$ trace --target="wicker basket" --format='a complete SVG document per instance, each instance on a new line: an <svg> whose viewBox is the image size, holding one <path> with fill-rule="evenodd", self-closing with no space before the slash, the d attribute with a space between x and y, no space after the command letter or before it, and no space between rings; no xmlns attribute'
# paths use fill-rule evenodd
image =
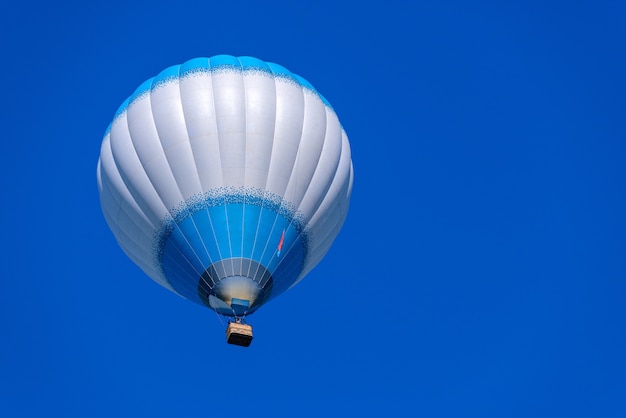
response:
<svg viewBox="0 0 626 418"><path fill-rule="evenodd" d="M232 322L228 324L226 332L227 339L227 343L235 345L243 346L248 347L253 339L252 327L249 325L238 323Z"/></svg>

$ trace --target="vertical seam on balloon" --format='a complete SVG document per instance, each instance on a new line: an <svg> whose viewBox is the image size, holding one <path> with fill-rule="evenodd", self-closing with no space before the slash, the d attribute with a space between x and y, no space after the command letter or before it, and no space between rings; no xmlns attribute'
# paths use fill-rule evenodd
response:
<svg viewBox="0 0 626 418"><path fill-rule="evenodd" d="M145 167L138 154L136 149L130 129L128 118L128 110L126 111L125 126L128 133L128 141L133 150L135 157L141 168L143 172L149 180L150 184L154 190L155 194L159 197L164 208L167 210L167 208L158 192L150 180L148 175L145 170ZM122 175L122 171L119 170L119 166L114 154L112 151L112 158L117 168L121 178L127 189L137 205L141 207L136 195L129 186L129 183L133 183L124 175ZM155 269L160 272L163 279L173 288L175 287L170 283L168 279L163 272L163 271L157 259L155 265Z"/></svg>
<svg viewBox="0 0 626 418"><path fill-rule="evenodd" d="M289 183L288 181L286 187L285 185L285 190L278 195L283 195L283 197L279 203L279 207L275 214L269 234L268 239L263 247L260 259L263 260L267 251L270 241L269 237L273 235L280 211L286 199L285 194ZM272 152L270 156L270 163L268 169L268 176L266 179L266 183L265 188L267 191L267 182L269 178L270 169L274 160L273 155L274 148L274 144L276 137L277 109L278 111L278 99L279 95L276 93L275 96L275 107L276 111L275 115L273 135L274 141L272 141ZM271 274L274 274L275 268L271 268L271 263L274 257L274 254L272 254L267 262L267 267ZM275 89L277 93L277 83L278 77L273 77ZM254 275L258 274L258 266L256 271Z"/></svg>
<svg viewBox="0 0 626 418"><path fill-rule="evenodd" d="M300 275L296 281L292 285L292 286L301 280L307 272L311 270L310 266L314 266L322 259L316 256L316 250L320 248L320 235L315 235L311 237L311 245L310 250L307 254L307 262L306 264L300 273ZM322 196L326 196L332 185L337 177L337 165L334 170L332 174L332 179L326 185L324 190L321 194ZM320 208L322 204L326 199L322 198L318 203L315 208L310 219L314 218ZM313 228L311 229L319 232L319 228Z"/></svg>
<svg viewBox="0 0 626 418"><path fill-rule="evenodd" d="M275 114L273 135L272 148L272 152L270 155L270 161L268 169L268 176L266 179L266 183L265 188L267 191L267 184L270 175L272 164L274 161L274 143L276 139L276 131L278 104L277 83L277 77L274 77L275 95L275 107L276 111ZM280 208L282 205L285 198L284 193L287 189L278 195L283 195L283 199L279 202L279 210L274 212L274 219L270 230L268 236L268 240L265 242L260 258L262 261L265 257L270 240L270 238L273 234L279 214ZM275 270L274 268L271 268L271 263L273 258L273 254L272 254L266 264L268 265L265 267L269 269L271 274L274 274ZM256 273L254 274L258 274L258 267Z"/></svg>
<svg viewBox="0 0 626 418"><path fill-rule="evenodd" d="M187 119L185 113L185 108L183 95L181 87L182 81L181 73L180 73L182 66L179 66L178 69L179 73L178 74L179 81L178 82L178 88L180 100L181 112L186 133L188 140L189 151L192 157L193 162L195 170L193 171L196 173L199 186L200 186L200 191L202 191L202 185L198 173L198 169L195 157L191 143L191 138L188 127L187 123ZM190 220L194 227L196 233L199 238L203 248L208 260L209 264L213 263L212 259L204 241L204 238L197 226L194 217L190 213ZM201 260L199 260L202 266L205 267Z"/></svg>
<svg viewBox="0 0 626 418"><path fill-rule="evenodd" d="M340 152L335 165L332 170L332 180L326 183L324 187L323 193L320 193L321 199L318 200L313 208L309 217L309 220L313 219L315 215L321 206L325 199L326 195L332 184L337 174L337 170L341 159L341 154L343 151L343 144L340 144ZM328 118L326 117L327 122L325 135L324 142L320 155L320 161L324 152L324 148L328 145L331 140L329 133L330 124L328 122ZM318 172L320 167L319 160L311 179L312 181ZM330 111L334 113L330 108L326 107L326 112ZM314 236L310 237L314 240L315 238Z"/></svg>
<svg viewBox="0 0 626 418"><path fill-rule="evenodd" d="M181 257L177 258L173 257L169 253L165 253L163 257L167 257L176 268L177 273L182 276L177 277L176 284L176 289L186 298L192 300L197 299L197 286L193 286L196 277L192 275L192 271L199 279L201 275L195 268L193 264L180 249L177 245L173 247ZM179 262L181 258L186 262L186 265ZM183 275L190 278L190 280L184 280ZM189 265L191 269L184 268ZM184 291L189 289L189 293Z"/></svg>
<svg viewBox="0 0 626 418"><path fill-rule="evenodd" d="M124 185L137 206L137 207L142 208L137 197L137 194L133 192L134 188L130 187L131 182L129 178L125 175L123 173L116 158L112 148L112 141L110 141L111 147L111 158ZM143 173L148 177L142 162L139 157L135 148L128 123L128 114L126 111L125 125L128 137L128 142L132 148L137 161L142 169ZM162 280L172 289L177 293L178 293L168 279L163 273L158 263L154 263L154 257L152 261L153 265L153 269L159 274L161 280ZM156 231L154 224L150 222L154 229ZM155 192L158 197L158 193L155 188ZM146 211L146 208L141 209ZM153 188L154 190L154 187L150 181ZM165 207L164 203L162 207Z"/></svg>
<svg viewBox="0 0 626 418"><path fill-rule="evenodd" d="M117 240L118 236L125 238L122 241L118 240L120 246L124 253L129 254L130 258L134 260L141 269L145 271L146 269L154 271L154 266L152 265L151 252L140 246L126 230L122 228L116 223L110 224L107 218L111 217L111 212L107 206L102 206L102 212ZM166 287L172 290L173 289L166 280L161 279ZM134 245L130 246L124 244L124 241L129 242ZM161 284L163 284L158 280L154 280Z"/></svg>
<svg viewBox="0 0 626 418"><path fill-rule="evenodd" d="M257 240L263 214L263 210L266 196L269 176L269 169L271 166L272 161L272 157L274 150L274 143L273 138L275 134L276 130L276 119L277 115L276 108L277 98L276 79L272 70L271 67L267 66L268 70L268 76L272 79L274 105L272 109L274 113L274 123L272 127L272 131L270 134L272 138L272 141L270 141L271 146L270 155L268 161L267 169L268 173L265 177L264 187L262 188L263 197L259 214L259 218L257 224L257 230L256 228L251 254L254 255L256 248ZM262 261L263 252L259 258L260 261ZM258 274L258 265L255 272L255 275ZM267 268L269 266L264 266Z"/></svg>
<svg viewBox="0 0 626 418"><path fill-rule="evenodd" d="M306 118L306 102L305 95L306 93L303 87L299 84L303 109L302 116L302 121L300 125L299 136L294 163L292 169L292 175L287 183L284 194L286 195L290 187L290 183L292 178L294 179L294 186L291 188L294 189L294 195L297 191L298 182L299 158L302 144L302 140L304 129L304 125ZM279 260L273 270L277 271L278 269L285 260L289 259L289 261L295 259L287 256L298 241L298 238L302 236L304 229L297 233L296 239L292 240L289 248L284 251L285 256ZM289 221L289 223L285 229L289 229L292 225L299 208L299 204L301 203L301 197L298 205L293 201L288 202L294 206L294 216ZM273 253L269 263L272 261L275 255ZM306 262L303 258L303 267ZM283 202L281 202L282 207Z"/></svg>
<svg viewBox="0 0 626 418"><path fill-rule="evenodd" d="M320 158L323 152L324 146L327 138L328 122L327 124L328 119L327 116L326 107L322 101L324 112L324 122L325 130L324 137L322 142L322 146L316 160L315 166L310 180L314 178L316 172L319 166ZM311 184L311 180L306 184L306 188L303 194L303 199L307 195L309 188ZM310 219L312 216L307 217ZM302 198L300 202L302 204Z"/></svg>
<svg viewBox="0 0 626 418"><path fill-rule="evenodd" d="M327 247L324 254L330 249L330 245L336 236L341 227L345 221L347 214L347 209L339 221L323 235L319 235L315 238L316 242L312 249L311 253L315 253L315 249ZM327 195L328 191L338 178L339 172L341 165L342 158L346 158L350 163L348 167L348 173L351 173L352 169L352 165L350 155L345 156L345 153L349 151L349 148L344 147L344 140L345 132L341 127L341 141L342 141L338 163L335 169L332 180L329 184L329 186L324 195L325 197ZM350 177L349 175L342 185L339 193L345 190L347 193L350 189ZM311 269L303 269L302 276L297 279L290 287L291 287L298 283ZM312 217L314 216L326 199L322 199L314 212ZM314 265L318 263L324 257L322 256L310 261ZM332 206L326 209L329 213L333 212L335 206Z"/></svg>
<svg viewBox="0 0 626 418"><path fill-rule="evenodd" d="M242 183L245 187L246 170L247 162L247 152L248 130L247 99L246 78L243 65L238 57L237 59L241 68L240 76L241 75L243 87L243 112L244 118L243 127L244 131L243 170L243 178ZM244 250L245 224L246 194L246 193L243 193L243 198L241 228L241 244L240 251L241 257L245 257ZM243 275L243 264L240 264L240 275Z"/></svg>
<svg viewBox="0 0 626 418"><path fill-rule="evenodd" d="M347 215L347 210L342 210L338 207L339 203L329 208L329 212L334 213L335 210L340 210L342 215L334 221L331 228L327 230L324 234L317 237L317 241L315 247L312 249L314 254L319 248L325 249L323 254L317 256L317 259L313 259L312 262L313 264L317 264L323 257L330 248L330 246L336 237L346 219ZM297 281L301 281L300 277ZM344 190L343 186L341 190Z"/></svg>
<svg viewBox="0 0 626 418"><path fill-rule="evenodd" d="M217 248L218 256L220 260L223 258L221 254L221 250L215 230L208 205L205 204L205 212L206 210L208 220L211 227L211 232L212 232L215 243L215 247Z"/></svg>
<svg viewBox="0 0 626 418"><path fill-rule="evenodd" d="M217 137L218 145L220 152L219 151L222 180L222 187L225 187L224 167L224 162L222 158L222 142L218 111L218 107L216 104L215 89L214 76L217 71L213 71L213 68L211 68L211 79L212 91L215 113L215 118ZM226 206L226 200L224 196L224 208L226 223L226 228L228 239L230 253L229 257L232 257L232 248L229 228L228 227L228 212ZM221 248L220 250L220 255L221 259L225 258L221 253ZM219 240L216 240L219 249L220 247ZM209 57L209 67L211 67L211 60ZM224 268L224 272L226 275L226 271ZM218 66L214 68L217 70Z"/></svg>
<svg viewBox="0 0 626 418"><path fill-rule="evenodd" d="M141 208L141 205L138 203L136 195L134 194L132 190L129 186L130 181L120 168L120 166L117 160L113 151L113 146L112 141L109 141L110 146L111 150L111 160L113 161L115 168L121 179L126 189L133 199L136 205ZM152 221L148 218L147 218L151 225L156 229L156 227ZM126 123L129 138L131 138L130 133L128 129L128 124ZM138 161L139 159L135 150L135 154ZM131 146L132 144L132 138L131 140ZM127 123L127 117L126 120ZM134 145L133 148L134 151Z"/></svg>
<svg viewBox="0 0 626 418"><path fill-rule="evenodd" d="M101 198L107 194L117 201L118 211L114 216L109 209L105 205L101 205L104 212L106 210L110 217L119 218L120 214L124 214L129 219L138 218L146 222L146 225L154 230L155 227L151 220L142 213L138 214L134 211L130 211L124 208L131 206L127 204L121 204L124 200L121 194L113 185L113 183L108 174L103 174L103 165L100 158L98 164L99 191ZM122 185L128 194L132 197L134 202L134 197L130 191L123 177L120 173L119 167L116 162L111 147L111 142L110 140L106 142L108 148L107 153L114 165L115 171L122 182ZM138 244L136 240L132 239L130 235L125 234L136 247ZM110 184L105 188L104 184ZM113 223L117 226L118 222ZM117 228L121 231L121 228ZM103 154L101 150L101 155ZM138 206L136 202L134 203Z"/></svg>
<svg viewBox="0 0 626 418"><path fill-rule="evenodd" d="M219 148L221 146L219 138L219 127L217 121L217 110L215 104L215 95L213 79L213 71L212 71L210 58L207 58L208 76L211 85L210 94L211 98L207 97L208 101L212 102L213 110L215 117L215 124L216 140ZM218 256L220 260L224 258L222 255L221 250L211 215L209 208L205 200L205 208L207 215L208 220L210 225L216 248L217 248ZM222 178L221 184L224 184L223 168L221 164L221 152L220 154L220 174ZM207 191L203 191L204 195Z"/></svg>
<svg viewBox="0 0 626 418"><path fill-rule="evenodd" d="M150 92L147 97L150 109L150 118L157 135L157 142L160 147L164 157L165 161L173 179L179 189L180 194L180 189L179 185L168 158L168 156L160 140L159 129L154 117L154 114L152 102L152 93ZM196 254L195 250L184 233L179 227L178 223L174 222L174 226L180 233L181 237L183 237L187 245L198 261L202 264L200 257ZM156 192L168 212L168 216L171 217L170 211L174 208L168 208L163 198L155 186ZM192 262L190 262L185 256L185 260L189 263L191 267L198 275L202 274L198 272ZM139 160L145 172L145 167L140 157ZM155 87L155 82L153 78L152 87ZM162 259L161 261L161 269L162 267ZM165 244L167 241L164 242L164 246ZM183 197L183 202L185 201Z"/></svg>
<svg viewBox="0 0 626 418"><path fill-rule="evenodd" d="M328 119L326 110L327 106L325 105L324 101L320 99L324 110L324 121L325 131L323 139L322 146L320 149L319 155L317 155L315 166L312 173L311 177L307 183L306 187L299 204L297 209L299 210L301 203L305 196L307 196L310 186L319 166L320 161L322 153L323 153L324 145L327 139ZM309 262L309 257L310 251L306 251L304 255L303 265L301 271L304 271ZM306 230L308 230L308 223L315 212L316 211L312 211L311 216L307 217L307 227L298 235L300 236L304 235ZM306 113L306 106L305 111Z"/></svg>
<svg viewBox="0 0 626 418"><path fill-rule="evenodd" d="M188 290L189 294L183 293L183 294L187 299L196 300L202 303L198 297L198 286L197 282L202 278L202 274L193 267L193 264L177 246L175 249L178 253L187 264L182 264L178 262L179 258L172 257L167 255L174 265L177 267L176 270L179 274L183 274L187 277L192 278L189 280L184 280L184 277L176 281L177 285L180 290ZM191 271L184 267L191 266Z"/></svg>

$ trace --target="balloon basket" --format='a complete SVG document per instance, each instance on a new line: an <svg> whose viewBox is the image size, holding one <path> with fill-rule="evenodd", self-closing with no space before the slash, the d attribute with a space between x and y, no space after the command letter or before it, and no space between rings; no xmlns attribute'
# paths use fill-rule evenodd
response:
<svg viewBox="0 0 626 418"><path fill-rule="evenodd" d="M247 347L250 345L253 337L252 331L252 327L250 325L232 322L230 322L226 330L227 343L230 344Z"/></svg>

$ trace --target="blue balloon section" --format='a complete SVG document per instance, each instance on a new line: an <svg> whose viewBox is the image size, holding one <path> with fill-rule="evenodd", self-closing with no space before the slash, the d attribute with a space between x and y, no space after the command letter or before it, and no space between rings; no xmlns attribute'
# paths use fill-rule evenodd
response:
<svg viewBox="0 0 626 418"><path fill-rule="evenodd" d="M269 196L265 192L241 189L237 190L227 189L214 190L189 199L178 207L173 217L163 224L160 230L155 255L169 284L180 294L190 300L207 306L207 295L203 295L199 286L202 276L214 266L219 265L234 266L219 279L231 276L253 277L261 270L271 275L271 283L266 287L267 294L245 313L250 313L271 298L287 290L298 278L304 266L307 250L307 233L304 227L305 223L292 208L289 203L276 196Z"/></svg>

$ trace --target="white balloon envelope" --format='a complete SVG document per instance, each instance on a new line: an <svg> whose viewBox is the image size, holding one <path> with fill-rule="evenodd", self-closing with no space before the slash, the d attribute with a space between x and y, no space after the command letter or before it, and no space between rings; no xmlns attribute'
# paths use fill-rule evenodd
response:
<svg viewBox="0 0 626 418"><path fill-rule="evenodd" d="M97 174L102 209L107 222L121 248L146 274L163 286L185 298L207 306L225 316L244 317L301 280L325 255L342 226L347 215L353 180L353 171L348 138L331 106L307 81L278 65L249 57L221 56L198 58L167 69L142 84L120 107L103 138Z"/></svg>

